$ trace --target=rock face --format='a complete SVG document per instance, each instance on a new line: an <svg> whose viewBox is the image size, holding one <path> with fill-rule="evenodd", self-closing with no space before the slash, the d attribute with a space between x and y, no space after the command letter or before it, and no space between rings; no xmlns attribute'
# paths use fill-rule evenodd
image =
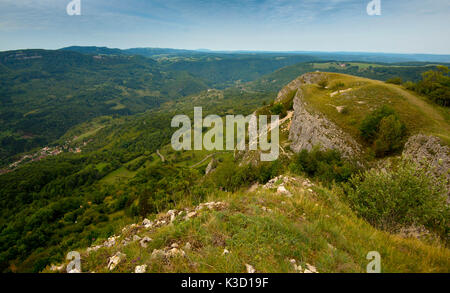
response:
<svg viewBox="0 0 450 293"><path fill-rule="evenodd" d="M341 152L344 157L352 159L357 159L362 153L361 146L348 134L343 131L335 124L319 113L313 113L307 109L304 97L303 85L312 84L316 83L324 78L324 74L319 72L314 73L308 73L303 75L286 86L279 94L277 100L281 100L285 94L297 89L294 99L294 113L290 127L289 138L292 141L291 148L294 152L299 152L304 149L311 150L315 145L320 145L322 149L335 149Z"/></svg>
<svg viewBox="0 0 450 293"><path fill-rule="evenodd" d="M447 180L447 185L450 180L450 147L442 145L440 139L436 137L419 134L409 138L404 147L403 155L410 158L416 163L420 165L431 169L432 173L437 177L445 176Z"/></svg>
<svg viewBox="0 0 450 293"><path fill-rule="evenodd" d="M214 171L216 168L218 164L216 160L213 158L208 165L205 171L205 175L207 175Z"/></svg>

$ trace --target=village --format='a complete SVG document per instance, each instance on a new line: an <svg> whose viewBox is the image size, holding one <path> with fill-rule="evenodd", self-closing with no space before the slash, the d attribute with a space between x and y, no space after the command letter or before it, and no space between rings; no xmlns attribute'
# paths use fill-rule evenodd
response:
<svg viewBox="0 0 450 293"><path fill-rule="evenodd" d="M88 146L87 145L94 140L90 139L81 143L81 145L71 146L71 143L79 137L75 136L72 141L68 140L61 147L60 145L54 146L46 146L34 153L30 154L23 155L19 160L12 163L6 169L0 169L0 175L2 175L11 172L27 163L40 161L45 158L53 156L57 156L65 152L68 153L82 153L82 147Z"/></svg>

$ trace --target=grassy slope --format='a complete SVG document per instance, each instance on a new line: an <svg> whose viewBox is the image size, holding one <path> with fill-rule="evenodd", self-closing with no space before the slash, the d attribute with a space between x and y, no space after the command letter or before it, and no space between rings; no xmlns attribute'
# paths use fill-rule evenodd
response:
<svg viewBox="0 0 450 293"><path fill-rule="evenodd" d="M303 179L297 177L285 186L294 194L291 198L261 187L252 192L222 193L209 196L209 201L222 201L227 203L227 207L217 211L202 210L197 217L186 221L180 215L173 223L160 228L144 229L137 233L142 237L147 236L153 239L147 248L142 248L137 241L125 247L119 245L109 248L103 248L89 254L82 252L82 270L86 272L108 272L107 265L109 257L120 251L127 255L112 272L133 272L136 265L147 264L147 272L245 272L245 264L251 264L259 272L295 272L288 260L295 259L304 267L308 263L313 265L321 272L365 272L368 261L365 257L369 251L378 251L381 255L382 272L450 272L450 250L436 245L429 245L415 239L405 239L377 230L364 221L356 217L348 207L341 202L336 192L315 185L312 192L302 189ZM186 257L151 259L153 249L162 249L176 242L182 248L188 241L192 246L192 250L186 250ZM221 255L226 247L231 253L227 255ZM187 206L180 203L179 210ZM263 207L272 209L264 212Z"/></svg>
<svg viewBox="0 0 450 293"><path fill-rule="evenodd" d="M305 86L306 93L305 98L311 108L325 114L329 118L356 138L360 137L358 128L360 123L368 113L384 105L388 105L396 110L412 135L420 132L435 135L443 139L446 143L450 143L450 125L448 122L448 110L430 103L423 98L414 93L408 91L399 86L378 81L346 75L333 73L327 73L328 81L328 89L322 89L315 85L311 85ZM338 83L343 83L344 85L341 90L351 89L352 90L331 96L337 90L332 87ZM335 109L339 106L343 106L348 110L347 113L340 113Z"/></svg>
<svg viewBox="0 0 450 293"><path fill-rule="evenodd" d="M366 256L369 251L379 251L382 256L383 272L450 272L450 251L435 244L427 244L414 239L405 239L377 230L364 221L357 218L345 204L341 202L336 192L317 186L312 193L303 190L298 183L287 187L295 194L292 199L261 188L257 192L221 193L210 195L209 199L228 202L228 208L221 211L205 211L197 218L187 221L176 221L174 225L139 233L141 237L149 235L153 240L146 249L140 247L138 242L125 247L102 248L98 252L83 256L83 271L106 272L107 259L119 250L128 256L114 271L121 272L133 272L136 265L147 264L149 272L245 272L245 263L251 264L260 272L294 272L288 260L295 257L305 268L305 263L313 264L322 272L364 272L367 264ZM448 136L447 112L429 104L419 97L396 86L376 81L339 74L329 74L331 87L337 81L345 82L345 88L352 87L357 96L352 98L343 94L330 97L331 90L320 89L316 86L307 86L308 93L314 93L314 99L309 99L310 105L321 111L349 132L356 133L360 120L371 110L384 103L391 103L412 130L434 133L442 137ZM180 166L192 166L214 152L187 152L177 155L167 146L160 150L166 158ZM153 250L167 247L176 242L182 247L188 241L194 248L183 258L155 260L150 257ZM221 92L216 91L193 97L193 104L182 100L178 103L188 108L201 101L211 99L215 101L223 99ZM111 183L126 172L126 179L132 178L136 172L130 172L124 166L103 179L101 183ZM340 114L326 103L346 105L352 110L346 115ZM203 170L209 162L209 158L195 168ZM188 203L178 203L178 210L188 207ZM227 256L221 256L225 247L232 252ZM109 215L117 221L124 215ZM263 206L272 209L272 213L264 212ZM368 103L355 105L355 101L365 101ZM159 157L153 155L154 161L147 164L159 161ZM221 157L232 156L228 152ZM99 238L98 243L105 241Z"/></svg>

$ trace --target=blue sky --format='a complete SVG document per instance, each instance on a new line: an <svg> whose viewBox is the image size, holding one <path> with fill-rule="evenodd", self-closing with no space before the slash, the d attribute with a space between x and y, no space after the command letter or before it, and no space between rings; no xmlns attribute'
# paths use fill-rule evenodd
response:
<svg viewBox="0 0 450 293"><path fill-rule="evenodd" d="M82 16L67 16L66 7L70 0L0 0L0 50L35 48L54 49L72 45L92 45L118 48L147 47L182 48L187 49L240 50L301 51L339 51L450 54L450 0L381 0L382 16L368 16L365 9L370 0L99 0L82 0Z"/></svg>

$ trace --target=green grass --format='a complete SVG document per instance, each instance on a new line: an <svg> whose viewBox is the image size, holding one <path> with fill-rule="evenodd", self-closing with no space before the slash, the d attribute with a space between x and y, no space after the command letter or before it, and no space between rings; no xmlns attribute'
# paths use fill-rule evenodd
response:
<svg viewBox="0 0 450 293"><path fill-rule="evenodd" d="M368 251L378 251L381 256L382 273L415 272L441 272L448 273L450 269L450 250L442 247L437 243L425 243L415 239L406 239L377 230L358 217L341 201L336 192L317 186L312 193L301 188L302 178L294 182L286 186L294 193L292 198L261 188L254 192L222 193L211 195L208 201L216 200L225 201L228 205L224 210L218 211L203 210L196 218L186 221L179 218L173 224L152 230L139 233L140 237L147 236L153 239L147 248L142 248L137 241L125 247L102 248L96 252L92 252L88 255L82 254L82 271L108 272L106 267L108 258L119 251L128 255L113 272L133 272L136 265L148 264L147 272L245 272L245 264L251 264L259 272L295 272L288 260L295 259L304 267L308 263L314 265L320 273L333 272L342 272L346 273L365 272L368 262L366 258ZM174 243L184 246L188 241L193 248L187 251L186 257L178 257L164 260L151 258L151 254L154 249L162 249ZM221 255L226 247L231 253L227 255ZM263 211L263 207L270 208L272 212ZM180 204L179 209L184 207Z"/></svg>
<svg viewBox="0 0 450 293"><path fill-rule="evenodd" d="M126 181L134 177L137 173L138 172L132 172L128 170L127 170L125 166L123 166L118 169L110 173L99 181L99 183L108 184L113 184L117 182L118 181Z"/></svg>
<svg viewBox="0 0 450 293"><path fill-rule="evenodd" d="M316 85L308 85L304 86L305 93L305 99L310 109L322 113L351 135L363 143L359 136L359 123L365 118L367 114L385 105L392 107L399 115L401 119L406 125L410 134L423 133L435 135L442 138L445 142L450 143L450 125L448 122L448 111L446 112L439 107L431 104L421 97L404 89L400 86L372 80L340 74L331 73L327 73L329 89L323 89ZM345 85L341 90L352 89L349 91L331 96L335 91L331 89L336 83L342 83ZM346 109L345 113L339 113L335 107L342 106Z"/></svg>

